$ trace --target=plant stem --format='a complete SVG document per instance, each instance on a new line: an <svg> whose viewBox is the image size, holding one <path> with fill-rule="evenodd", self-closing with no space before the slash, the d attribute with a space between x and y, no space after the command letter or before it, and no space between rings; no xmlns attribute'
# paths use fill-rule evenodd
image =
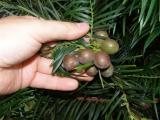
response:
<svg viewBox="0 0 160 120"><path fill-rule="evenodd" d="M102 88L104 88L104 84L103 79L101 75L100 70L98 70L99 76L101 82Z"/></svg>
<svg viewBox="0 0 160 120"><path fill-rule="evenodd" d="M92 41L93 35L93 26L94 20L92 19L94 19L93 6L92 0L90 0L90 8L91 14L90 27L91 39Z"/></svg>

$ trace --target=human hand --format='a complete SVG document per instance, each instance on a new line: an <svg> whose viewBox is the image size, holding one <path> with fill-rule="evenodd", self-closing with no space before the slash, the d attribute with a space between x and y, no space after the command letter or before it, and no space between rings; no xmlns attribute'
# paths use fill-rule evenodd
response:
<svg viewBox="0 0 160 120"><path fill-rule="evenodd" d="M7 17L0 20L0 95L12 93L20 89L28 87L41 88L54 90L58 90L67 91L76 89L78 86L77 80L71 78L52 76L51 73L52 68L50 66L51 60L46 58L40 57L37 53L41 47L43 43L54 41L65 40L71 40L76 39L83 36L88 32L89 28L88 24L84 23L79 24L66 22L61 22L48 20L44 20L28 16L22 16L20 17L14 16L10 17ZM94 78L87 76L84 79L88 81Z"/></svg>

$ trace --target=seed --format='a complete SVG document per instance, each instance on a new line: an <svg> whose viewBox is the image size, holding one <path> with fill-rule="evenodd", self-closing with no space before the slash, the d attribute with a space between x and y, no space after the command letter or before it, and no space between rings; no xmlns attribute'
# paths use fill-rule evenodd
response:
<svg viewBox="0 0 160 120"><path fill-rule="evenodd" d="M90 49L84 49L80 50L79 58L79 62L83 64L89 63L93 62L94 58L94 54L95 55L93 51Z"/></svg>
<svg viewBox="0 0 160 120"><path fill-rule="evenodd" d="M108 54L114 54L118 52L119 50L119 45L115 40L111 39L107 39L101 42L101 49L104 51Z"/></svg>
<svg viewBox="0 0 160 120"><path fill-rule="evenodd" d="M99 68L101 69L105 69L109 67L110 63L110 59L109 55L102 51L100 51L96 53L95 56L94 64Z"/></svg>
<svg viewBox="0 0 160 120"><path fill-rule="evenodd" d="M79 63L78 58L76 56L72 55L66 55L63 60L63 65L62 65L65 70L70 71L74 70L74 69Z"/></svg>
<svg viewBox="0 0 160 120"><path fill-rule="evenodd" d="M97 68L94 66L93 66L89 68L86 72L89 76L95 76L98 72Z"/></svg>
<svg viewBox="0 0 160 120"><path fill-rule="evenodd" d="M105 31L98 31L94 33L96 34L96 35L100 37L108 37L108 33Z"/></svg>
<svg viewBox="0 0 160 120"><path fill-rule="evenodd" d="M114 69L113 65L112 64L109 66L110 67L105 70L101 71L101 75L104 77L111 77L113 75Z"/></svg>

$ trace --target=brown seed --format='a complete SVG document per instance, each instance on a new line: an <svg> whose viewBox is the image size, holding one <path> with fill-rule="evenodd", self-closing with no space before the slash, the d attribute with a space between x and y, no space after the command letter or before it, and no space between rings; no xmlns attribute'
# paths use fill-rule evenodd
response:
<svg viewBox="0 0 160 120"><path fill-rule="evenodd" d="M43 45L40 50L43 51L47 51L51 49L50 46L47 45Z"/></svg>
<svg viewBox="0 0 160 120"><path fill-rule="evenodd" d="M108 37L108 33L105 31L96 31L95 34L100 37Z"/></svg>
<svg viewBox="0 0 160 120"><path fill-rule="evenodd" d="M101 69L105 69L109 67L110 63L110 59L109 55L102 51L100 51L96 53L95 56L94 64L99 68Z"/></svg>
<svg viewBox="0 0 160 120"><path fill-rule="evenodd" d="M93 66L89 68L86 72L89 76L95 76L98 72L97 68L94 66Z"/></svg>
<svg viewBox="0 0 160 120"><path fill-rule="evenodd" d="M112 64L109 66L110 67L105 70L101 71L101 74L102 76L108 78L106 77L111 77L113 75L114 69L113 65Z"/></svg>
<svg viewBox="0 0 160 120"><path fill-rule="evenodd" d="M63 60L63 65L62 65L64 69L68 70L66 71L70 71L74 70L74 69L79 63L78 58L76 56L72 55L66 55Z"/></svg>
<svg viewBox="0 0 160 120"><path fill-rule="evenodd" d="M94 54L95 55L93 51L90 49L82 49L81 51L80 49L79 58L79 62L83 64L89 63L93 62L94 58Z"/></svg>

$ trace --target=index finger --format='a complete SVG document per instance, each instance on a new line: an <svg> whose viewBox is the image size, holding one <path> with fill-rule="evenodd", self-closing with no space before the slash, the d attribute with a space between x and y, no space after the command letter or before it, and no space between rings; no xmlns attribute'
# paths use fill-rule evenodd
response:
<svg viewBox="0 0 160 120"><path fill-rule="evenodd" d="M86 23L77 23L65 22L49 20L39 20L42 22L39 22L38 27L34 27L36 28L35 32L37 33L32 35L37 35L38 37L38 39L40 43L44 43L49 42L55 40L70 40L77 39L85 35L89 30L89 25Z"/></svg>

